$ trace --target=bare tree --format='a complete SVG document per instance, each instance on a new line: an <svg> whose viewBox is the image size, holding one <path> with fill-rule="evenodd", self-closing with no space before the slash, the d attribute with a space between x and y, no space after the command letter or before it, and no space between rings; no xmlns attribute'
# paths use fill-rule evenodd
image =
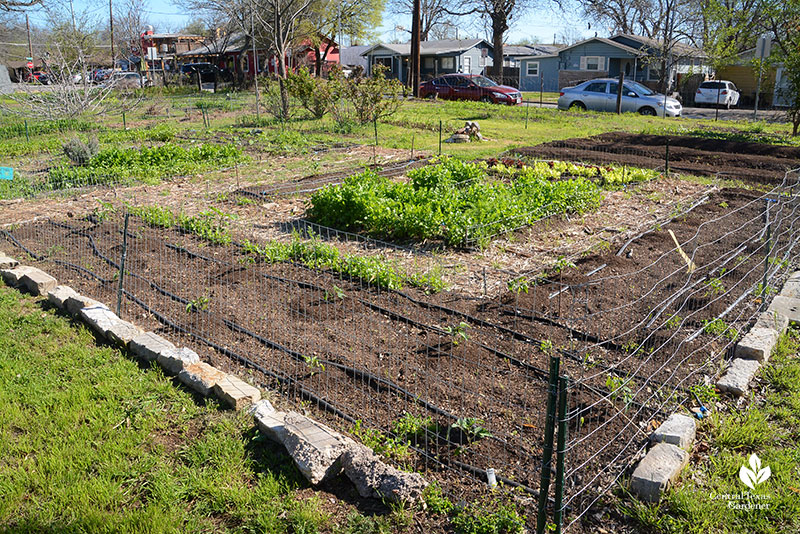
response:
<svg viewBox="0 0 800 534"><path fill-rule="evenodd" d="M314 46L315 62L314 72L318 76L322 75L322 67L328 55L335 48L337 36L348 36L351 40L365 38L369 36L373 28L380 26L383 7L383 0L315 0L308 6L308 11L298 28L298 37L308 40Z"/></svg>
<svg viewBox="0 0 800 534"><path fill-rule="evenodd" d="M503 66L505 33L510 29L512 18L532 6L532 0L469 0L464 4L467 8L462 11L446 9L447 13L456 16L460 16L476 14L485 19L490 29L494 58L492 72L498 79L502 80L503 74Z"/></svg>
<svg viewBox="0 0 800 534"><path fill-rule="evenodd" d="M452 0L420 0L420 37L421 41L425 41L431 38L443 38L443 35L449 34L454 26L450 12L457 10L460 4ZM393 14L407 16L412 12L413 4L413 0L389 0L388 7Z"/></svg>
<svg viewBox="0 0 800 534"><path fill-rule="evenodd" d="M0 11L19 11L25 8L31 7L42 3L42 0L0 0Z"/></svg>
<svg viewBox="0 0 800 534"><path fill-rule="evenodd" d="M295 36L295 31L301 18L306 12L313 0L259 0L253 13L268 40L269 47L275 55L282 108L284 118L289 116L289 97L285 82L287 74L286 59L290 51L290 46Z"/></svg>
<svg viewBox="0 0 800 534"><path fill-rule="evenodd" d="M117 3L114 16L115 38L115 44L118 54L127 56L139 54L145 56L145 51L139 49L141 45L141 34L144 29L149 23L146 12L147 6L145 0L124 0Z"/></svg>

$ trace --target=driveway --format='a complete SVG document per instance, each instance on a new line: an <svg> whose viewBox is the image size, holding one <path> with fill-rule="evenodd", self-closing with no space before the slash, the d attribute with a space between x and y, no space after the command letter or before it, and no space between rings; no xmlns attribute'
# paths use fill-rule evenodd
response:
<svg viewBox="0 0 800 534"><path fill-rule="evenodd" d="M747 109L720 109L717 117L717 110L711 108L683 107L682 117L694 119L709 119L714 120L716 116L719 120L734 121L752 120L753 116L753 110ZM769 110L758 110L758 120L763 121L777 123L784 123L789 121L784 110L769 109ZM532 107L540 107L539 101L524 101L523 104ZM556 108L558 104L548 103L545 102L540 106L546 108Z"/></svg>

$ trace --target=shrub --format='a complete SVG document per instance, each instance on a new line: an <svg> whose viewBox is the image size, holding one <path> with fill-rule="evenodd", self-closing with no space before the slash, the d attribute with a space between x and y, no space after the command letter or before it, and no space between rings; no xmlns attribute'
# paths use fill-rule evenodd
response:
<svg viewBox="0 0 800 534"><path fill-rule="evenodd" d="M397 111L401 104L402 85L398 80L385 78L386 68L382 65L374 65L372 76L368 77L358 76L348 80L347 87L347 98L352 103L356 117L359 123L364 124L371 123L392 115Z"/></svg>
<svg viewBox="0 0 800 534"><path fill-rule="evenodd" d="M86 143L82 142L78 137L74 137L66 142L62 147L65 155L73 162L79 165L86 165L92 158L98 154L99 150L99 143L96 136L91 136Z"/></svg>
<svg viewBox="0 0 800 534"><path fill-rule="evenodd" d="M327 80L312 76L306 67L302 67L297 73L289 73L286 81L289 94L298 100L303 107L316 119L320 119L324 116L328 109L331 101L330 89Z"/></svg>

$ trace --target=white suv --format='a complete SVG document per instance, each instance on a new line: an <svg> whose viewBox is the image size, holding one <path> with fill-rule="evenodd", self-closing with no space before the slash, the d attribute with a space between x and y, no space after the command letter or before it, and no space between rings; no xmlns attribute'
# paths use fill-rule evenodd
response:
<svg viewBox="0 0 800 534"><path fill-rule="evenodd" d="M695 95L695 104L699 106L706 105L717 106L715 105L723 106L729 109L738 105L740 94L733 82L724 80L706 81L701 83Z"/></svg>

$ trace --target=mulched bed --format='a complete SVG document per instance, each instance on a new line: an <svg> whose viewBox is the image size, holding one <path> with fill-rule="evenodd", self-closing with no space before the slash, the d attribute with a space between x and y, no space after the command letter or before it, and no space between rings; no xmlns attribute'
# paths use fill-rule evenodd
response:
<svg viewBox="0 0 800 534"><path fill-rule="evenodd" d="M387 432L406 413L430 417L443 429L412 441L422 452L405 461L408 467L427 471L455 493L474 496L484 491L483 487L438 466L445 464L477 476L490 466L500 475L532 489L538 487L547 385L545 374L551 354L562 354L562 370L582 383L571 390L567 495L607 486L643 442L646 424L665 415L662 407L686 401L686 388L701 383L703 374L713 375L732 342L727 336L703 332L704 321L726 313L724 319L739 328L751 321L760 302L752 297L739 298L764 275L764 201L751 191L725 190L677 220L631 241L619 256L615 250L582 258L575 267L530 280L527 291L507 292L497 298L477 299L453 291L436 295L381 290L366 282L289 263L269 264L254 262L236 246L215 246L178 231L151 228L131 217L122 315L146 329L161 332L194 349L213 364L286 394L341 430L350 431L355 420ZM86 220L35 223L15 228L1 246L7 253L21 257L20 245L41 258L42 267L74 289L110 304L115 303L122 243L121 221L117 218L95 224ZM787 232L797 215L782 203L773 204L773 252L787 253ZM472 442L458 432L444 430L460 416L480 419L493 436ZM690 276L667 231L671 229L698 267ZM629 392L609 396L609 375L625 381ZM681 320L666 324L673 315Z"/></svg>
<svg viewBox="0 0 800 534"><path fill-rule="evenodd" d="M702 175L760 183L773 184L780 183L786 170L800 166L800 148L765 144L728 141L687 136L634 134L618 132L612 132L588 138L579 138L553 142L513 150L517 155L541 159L556 159L570 161L581 161L598 164L609 163L664 170L667 144L669 144L669 166L671 171L686 174Z"/></svg>

